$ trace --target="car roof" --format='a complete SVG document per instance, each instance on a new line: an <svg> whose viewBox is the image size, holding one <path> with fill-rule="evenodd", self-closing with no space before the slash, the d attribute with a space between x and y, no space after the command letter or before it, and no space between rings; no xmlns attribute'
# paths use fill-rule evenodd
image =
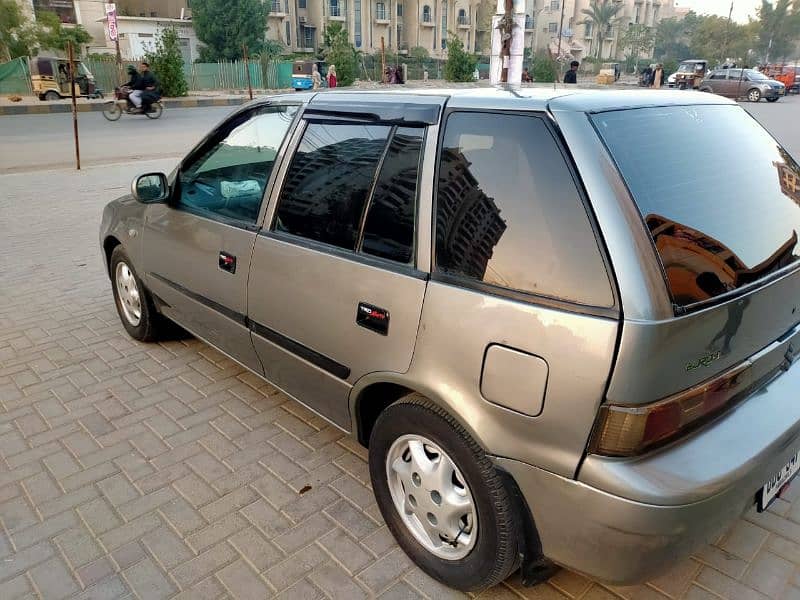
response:
<svg viewBox="0 0 800 600"><path fill-rule="evenodd" d="M613 89L609 90L579 89L558 84L554 86L515 88L502 87L448 88L413 88L357 91L341 90L287 94L260 99L263 103L278 98L285 100L298 100L312 108L322 104L327 108L344 107L355 104L362 105L366 103L431 104L446 105L450 108L497 110L596 112L662 106L697 105L735 105L734 101L712 94L688 91L644 90L637 88L626 90Z"/></svg>

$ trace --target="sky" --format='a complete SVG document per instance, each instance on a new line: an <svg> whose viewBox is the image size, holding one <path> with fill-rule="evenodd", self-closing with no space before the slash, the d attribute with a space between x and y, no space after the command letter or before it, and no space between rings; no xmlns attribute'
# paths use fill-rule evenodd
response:
<svg viewBox="0 0 800 600"><path fill-rule="evenodd" d="M727 17L729 13L731 4L731 0L677 0L676 5L690 8L699 14L714 14ZM733 18L736 22L746 23L749 16L756 17L756 7L761 5L761 0L733 0L734 5Z"/></svg>

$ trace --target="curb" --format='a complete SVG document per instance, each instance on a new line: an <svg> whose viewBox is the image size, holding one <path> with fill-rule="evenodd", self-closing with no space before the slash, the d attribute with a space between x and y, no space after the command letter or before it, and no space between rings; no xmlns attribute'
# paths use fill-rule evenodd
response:
<svg viewBox="0 0 800 600"><path fill-rule="evenodd" d="M162 100L165 109L182 108L238 106L250 101L248 97L235 98L191 98L169 99ZM0 106L0 116L20 115L43 114L70 113L72 109L71 103L63 103ZM106 102L93 102L91 103L78 103L77 112L101 112Z"/></svg>

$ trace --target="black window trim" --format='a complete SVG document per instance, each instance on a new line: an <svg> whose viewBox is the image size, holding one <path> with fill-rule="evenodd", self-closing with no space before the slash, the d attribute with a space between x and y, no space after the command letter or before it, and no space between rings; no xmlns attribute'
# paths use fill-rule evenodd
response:
<svg viewBox="0 0 800 600"><path fill-rule="evenodd" d="M550 113L545 110L514 110L448 107L444 112L440 123L435 162L432 205L431 234L431 271L430 280L445 284L489 294L495 296L525 303L568 312L618 320L622 318L622 311L617 281L610 259L605 239L600 229L583 182L574 163L574 159L558 126ZM555 143L569 171L593 232L609 283L613 301L610 307L601 307L541 294L510 289L476 280L466 276L449 273L438 268L436 260L436 235L440 161L446 130L447 120L453 113L472 113L523 116L539 118L553 137Z"/></svg>
<svg viewBox="0 0 800 600"><path fill-rule="evenodd" d="M275 239L320 252L391 271L418 279L428 279L429 274L419 270L417 262L420 196L423 157L429 128L421 124L395 123L380 121L367 121L359 119L310 118L306 110L301 117L299 137L290 155L286 157L288 161L285 172L276 195L275 206L270 222L257 229L260 236ZM345 124L354 124L391 127L380 157L360 220L355 250L350 250L287 232L276 231L276 225L284 186L295 156L303 140L309 123L338 125ZM411 251L412 262L405 263L362 252L364 229L369 208L372 206L374 194L386 156L390 148L396 132L400 128L413 128L422 130L422 140L419 153L416 192L414 202L414 232Z"/></svg>
<svg viewBox="0 0 800 600"><path fill-rule="evenodd" d="M254 106L242 109L231 115L216 127L199 142L181 161L175 171L175 177L169 199L167 204L170 209L200 217L215 222L252 232L260 231L264 209L270 197L270 191L275 183L281 155L285 150L302 114L303 102L268 101ZM186 164L194 161L212 144L217 143L219 135L233 120L265 108L277 108L279 107L292 107L296 108L295 114L280 146L277 151L275 163L266 182L257 214L254 221L225 216L210 210L182 205L175 197L179 194L180 176Z"/></svg>

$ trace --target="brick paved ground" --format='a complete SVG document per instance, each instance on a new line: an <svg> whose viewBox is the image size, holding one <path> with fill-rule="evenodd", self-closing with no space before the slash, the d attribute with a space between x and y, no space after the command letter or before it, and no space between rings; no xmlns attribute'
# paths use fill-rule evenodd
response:
<svg viewBox="0 0 800 600"><path fill-rule="evenodd" d="M457 598L457 594L436 584L410 565L383 525L368 485L364 452L326 423L203 344L192 340L145 346L131 341L120 326L98 252L96 236L102 204L125 190L134 171L164 169L171 165L163 161L131 165L0 177L0 561L0 599L29 598L294 598ZM750 515L736 523L729 534L648 586L610 590L564 570L546 585L524 590L515 580L481 594L481 598L741 598L800 598L800 486L796 486L790 502L781 500L767 515Z"/></svg>

